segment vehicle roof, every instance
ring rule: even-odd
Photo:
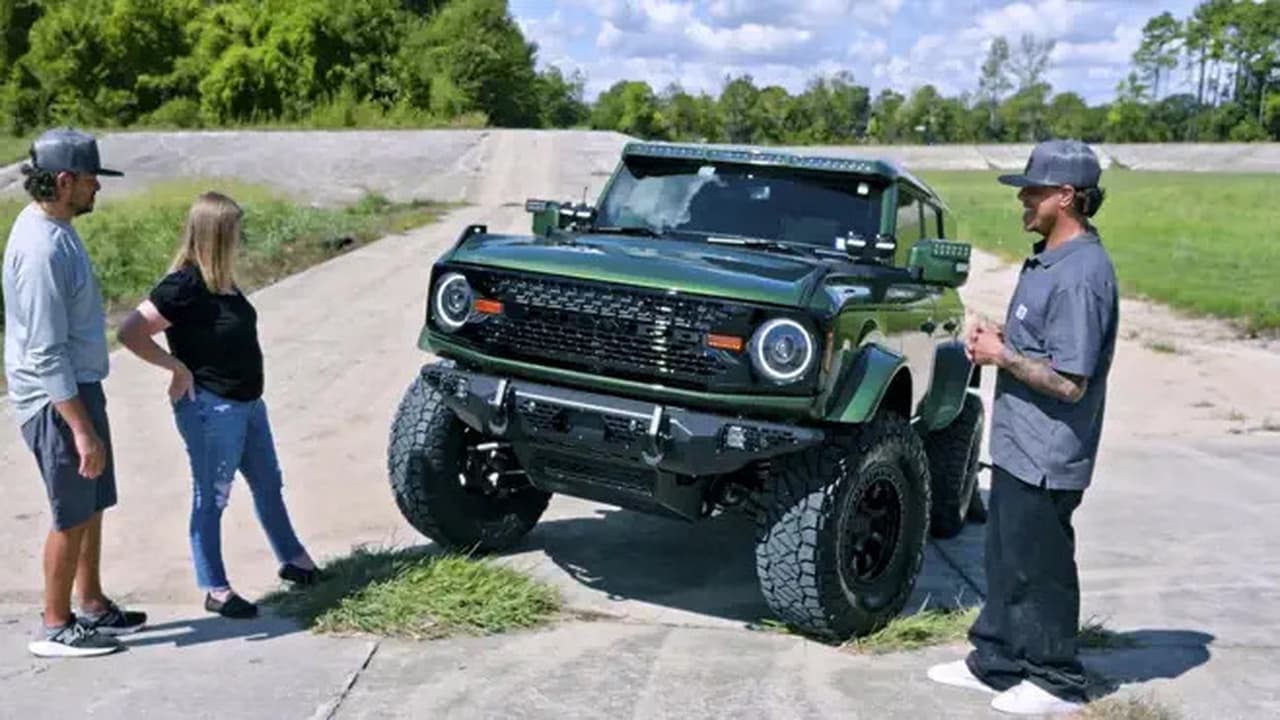
[[[635,156],[678,158],[827,171],[831,172],[881,176],[891,181],[901,179],[927,195],[930,199],[941,205],[945,204],[939,195],[926,183],[890,159],[852,155],[838,149],[817,152],[809,151],[797,152],[789,148],[749,145],[647,141],[633,141],[624,145],[622,157]]]

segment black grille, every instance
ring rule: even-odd
[[[733,355],[705,346],[706,333],[748,333],[753,312],[750,308],[645,290],[504,273],[479,271],[468,274],[480,295],[502,301],[504,312],[463,330],[464,338],[500,356],[539,361],[598,373],[605,372],[633,379],[654,379],[703,389],[716,382],[748,380],[745,355]]]

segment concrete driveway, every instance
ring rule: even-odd
[[[107,390],[119,461],[121,504],[106,519],[105,573],[109,592],[154,614],[152,629],[131,640],[129,653],[92,661],[46,662],[27,656],[24,646],[40,607],[40,550],[48,518],[40,483],[15,427],[0,438],[0,717],[471,718],[970,718],[993,716],[983,696],[932,686],[923,675],[929,663],[958,656],[963,646],[869,658],[748,626],[768,615],[755,589],[749,529],[731,518],[693,527],[560,497],[511,562],[557,584],[575,609],[598,611],[600,618],[512,636],[419,643],[314,636],[275,618],[232,624],[204,613],[194,586],[186,537],[189,473],[164,397],[166,377],[128,355],[115,354]],[[1231,419],[1267,417],[1278,408],[1267,382],[1280,367],[1280,354],[1253,343],[1193,345],[1175,357],[1152,352],[1137,338],[1121,341],[1098,477],[1077,517],[1084,613],[1137,640],[1139,647],[1089,658],[1091,666],[1196,718],[1280,717],[1280,603],[1279,436]],[[511,132],[468,146],[467,206],[439,225],[392,237],[295,276],[255,294],[269,370],[267,395],[286,477],[287,498],[304,542],[320,557],[344,556],[356,545],[421,543],[394,508],[384,475],[387,432],[396,403],[424,357],[415,349],[429,264],[467,222],[520,231],[528,226],[520,205],[528,195],[580,196],[583,186],[595,192],[622,139],[614,136]],[[971,527],[960,538],[932,545],[913,604],[981,599],[981,527]],[[244,486],[237,484],[224,523],[225,554],[233,583],[251,595],[275,589],[274,567]],[[1015,270],[984,256],[966,293],[974,305],[999,314]],[[1255,404],[1228,417],[1196,403],[1215,384],[1231,384],[1217,395]],[[1130,303],[1136,314],[1159,312]]]

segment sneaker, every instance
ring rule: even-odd
[[[1062,714],[1076,712],[1084,708],[1083,704],[1062,699],[1048,692],[1032,682],[1023,680],[1020,684],[997,696],[992,702],[991,706],[998,711],[1018,715]]]
[[[125,635],[137,632],[145,627],[147,620],[147,615],[142,612],[123,610],[112,601],[108,601],[108,607],[105,612],[96,614],[81,614],[78,619],[79,623],[88,629],[94,630],[104,635]]]
[[[927,673],[928,678],[936,682],[947,685],[986,692],[994,695],[998,693],[997,689],[988,685],[973,675],[965,659],[951,662],[930,667]]]
[[[40,637],[28,643],[28,650],[37,657],[51,658],[86,657],[106,655],[123,649],[123,645],[115,638],[101,634],[82,625],[74,618],[64,626],[52,628],[42,626]]]
[[[230,595],[226,601],[219,601],[210,594],[207,594],[205,600],[205,609],[225,617],[236,619],[246,619],[256,617],[258,613],[258,609],[256,605],[235,594]]]

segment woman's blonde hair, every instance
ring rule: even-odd
[[[205,284],[212,293],[231,293],[235,287],[235,254],[239,236],[240,223],[243,215],[242,209],[230,198],[220,193],[209,191],[198,196],[189,211],[180,243],[171,265],[170,272],[179,270],[188,265],[194,265],[200,270]]]

